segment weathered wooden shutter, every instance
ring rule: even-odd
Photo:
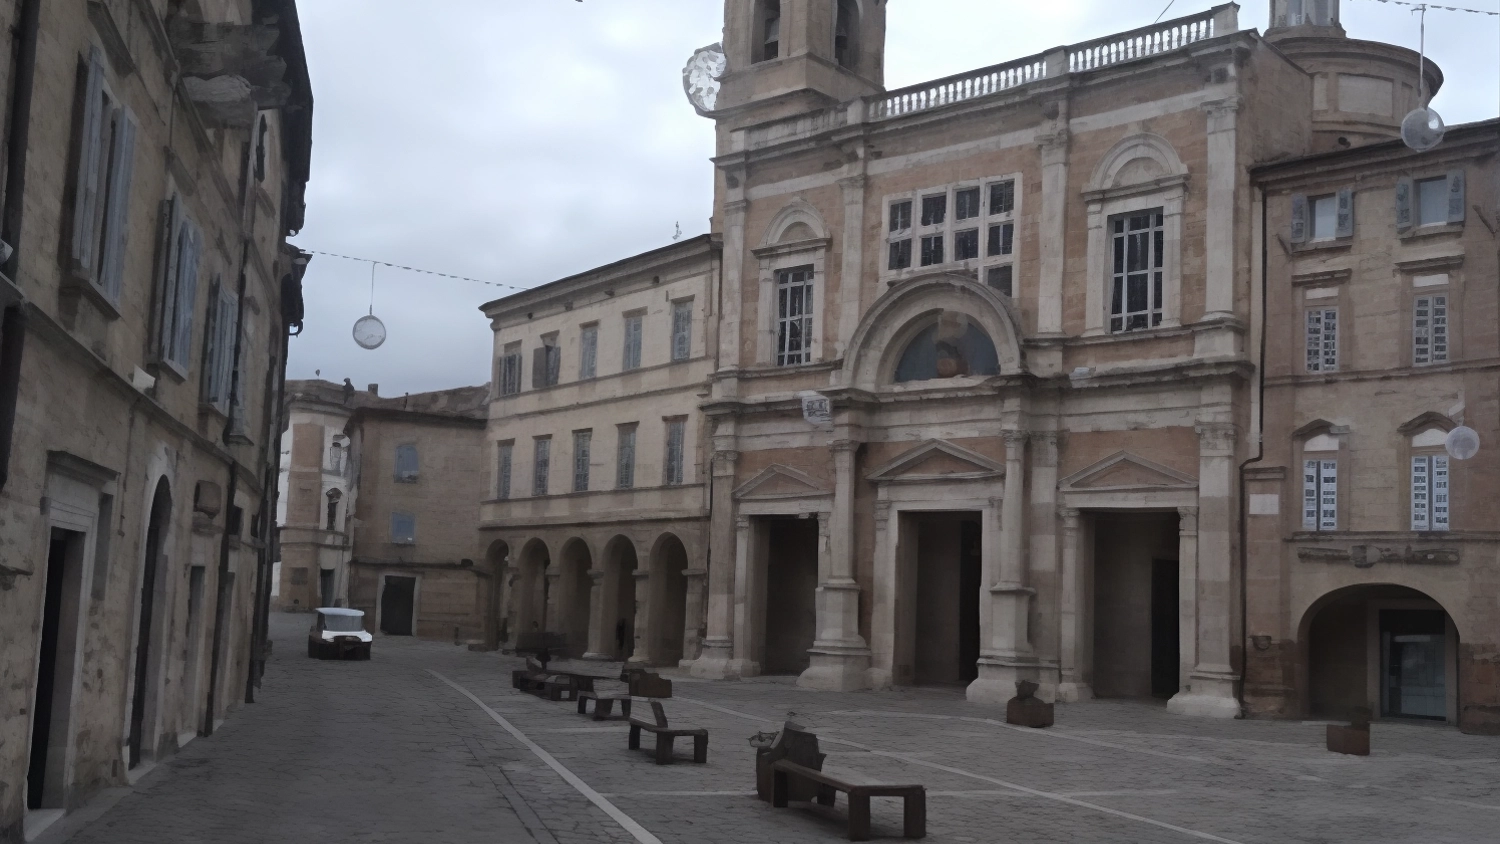
[[[560,383],[560,366],[561,358],[560,347],[549,345],[544,347],[546,351],[547,365],[547,385],[552,386]]]
[[[634,483],[635,449],[636,443],[636,430],[633,426],[621,428],[619,434],[619,446],[617,458],[617,487],[621,489],[629,489],[633,487]]]
[[[1398,231],[1405,231],[1410,229],[1413,224],[1412,200],[1413,196],[1413,181],[1409,179],[1402,179],[1397,182],[1395,190],[1396,215],[1396,227]]]
[[[1353,192],[1350,188],[1338,191],[1337,199],[1336,237],[1341,238],[1353,237],[1354,232],[1354,205]]]
[[[597,327],[592,327],[583,328],[580,335],[580,363],[579,376],[581,380],[595,378],[597,366]]]
[[[1320,509],[1318,529],[1322,531],[1337,530],[1337,461],[1331,460],[1322,460],[1319,481],[1319,505]]]
[[[1292,196],[1291,215],[1291,243],[1305,243],[1308,238],[1308,204],[1306,195],[1297,194]]]
[[[184,221],[178,251],[180,263],[177,275],[177,295],[176,317],[169,360],[185,371],[190,367],[189,357],[193,334],[193,319],[195,312],[198,281],[198,267],[201,250],[201,234],[197,226],[190,221]]]
[[[545,347],[539,347],[533,350],[532,371],[532,385],[534,389],[546,386],[546,378],[548,361]]]
[[[1429,530],[1430,518],[1429,510],[1430,478],[1429,474],[1430,458],[1424,455],[1411,457],[1410,493],[1411,497],[1411,529],[1416,532]]]
[[[92,278],[96,260],[95,252],[94,223],[98,211],[101,170],[103,166],[102,131],[105,118],[103,98],[104,58],[99,47],[91,45],[86,61],[83,111],[78,140],[78,154],[71,253],[77,271]]]
[[[1310,459],[1304,462],[1303,524],[1304,529],[1310,531],[1317,531],[1318,523],[1319,501],[1318,489],[1319,460]]]
[[[111,301],[118,301],[123,281],[125,252],[128,242],[129,204],[136,130],[136,123],[132,113],[126,108],[119,112],[114,139],[113,164],[104,221],[105,233],[104,250],[98,284]]]
[[[513,444],[502,444],[499,448],[499,459],[497,489],[497,498],[507,500],[510,496],[513,461]]]
[[[1445,455],[1434,455],[1432,459],[1431,476],[1432,480],[1431,487],[1431,529],[1437,531],[1445,531],[1449,529],[1450,508],[1449,473],[1449,457]]]
[[[674,302],[673,309],[672,338],[673,343],[672,360],[685,360],[690,356],[692,315],[691,310],[692,302]]]
[[[216,364],[217,395],[215,400],[218,404],[221,411],[228,413],[232,410],[230,406],[235,367],[234,353],[235,333],[239,317],[239,301],[237,295],[225,285],[221,285],[220,298],[216,305],[220,316],[220,326],[214,343],[218,348]]]
[[[1451,224],[1462,223],[1465,218],[1465,183],[1464,170],[1454,170],[1447,174],[1448,209],[1447,214],[1447,222]]]
[[[221,301],[221,278],[216,275],[210,284],[210,304],[206,311],[205,334],[205,344],[201,377],[201,402],[213,405],[218,402],[218,374],[219,344],[217,340],[223,320]]]

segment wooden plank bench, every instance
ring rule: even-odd
[[[550,676],[541,683],[537,691],[538,695],[552,701],[576,701],[585,684],[592,689],[592,680],[582,684],[576,676],[563,674],[559,674]]]
[[[590,700],[594,702],[593,720],[598,721],[621,720],[629,720],[631,715],[632,699],[628,693],[602,693],[591,690],[583,690],[577,695],[577,710],[579,715],[588,715],[587,705]],[[621,703],[621,715],[612,714],[615,702]]]
[[[694,744],[693,759],[694,763],[707,763],[708,731],[702,728],[670,728],[662,706],[658,701],[649,701],[654,718],[654,724],[634,718],[630,718],[629,749],[636,750],[640,748],[641,731],[650,732],[656,736],[655,761],[658,765],[672,764],[673,760],[673,744],[676,737],[692,737]]]
[[[798,764],[784,758],[772,763],[773,791],[772,805],[777,808],[787,807],[791,781],[795,779],[813,782],[818,786],[817,803],[831,807],[839,790],[848,794],[848,836],[850,841],[868,841],[871,836],[871,811],[870,798],[875,797],[901,797],[904,801],[904,837],[909,838],[924,838],[926,833],[926,812],[925,787],[920,785],[857,785],[839,780],[824,773]]]

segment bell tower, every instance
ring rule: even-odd
[[[716,112],[740,125],[821,108],[883,90],[886,0],[725,0],[724,46],[727,62]]]

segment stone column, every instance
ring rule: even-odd
[[[825,517],[820,516],[820,554],[826,553],[826,565],[820,565],[821,582],[817,594],[817,635],[810,653],[810,664],[797,681],[799,686],[826,690],[847,691],[867,687],[870,651],[858,628],[860,588],[854,577],[854,503],[858,442],[846,439],[832,443],[835,472],[835,482],[832,512]]]
[[[706,633],[702,646],[702,652],[691,668],[692,676],[712,679],[725,679],[729,677],[729,663],[733,659],[734,643],[733,639],[736,555],[735,506],[733,495],[738,452],[716,443],[711,467],[712,501],[709,530],[708,594],[707,598]]]
[[[1007,461],[1001,516],[1001,551],[998,562],[998,578],[990,585],[991,608],[989,637],[979,659],[979,676],[965,691],[969,701],[1003,703],[1015,695],[1015,681],[1022,679],[1036,680],[1039,672],[1029,636],[1029,617],[1031,600],[1035,590],[1028,586],[1025,555],[1025,516],[1026,490],[1025,450],[1028,435],[1022,431],[1006,431]]]
[[[1171,713],[1234,719],[1241,713],[1235,690],[1239,677],[1232,664],[1232,638],[1237,616],[1232,578],[1234,545],[1233,503],[1235,468],[1234,464],[1236,432],[1232,422],[1200,422],[1196,427],[1200,440],[1196,610],[1196,666],[1190,674],[1188,688],[1171,698],[1167,707]]]
[[[708,568],[688,568],[683,573],[686,584],[686,606],[685,610],[686,628],[684,632],[684,649],[681,667],[691,668],[691,663],[701,656],[705,627],[706,595],[708,584]]]
[[[1207,113],[1207,201],[1205,231],[1206,288],[1204,321],[1232,318],[1234,313],[1235,219],[1237,204],[1237,187],[1240,171],[1237,155],[1237,115],[1241,98],[1233,97],[1204,104],[1203,108]]]
[[[735,552],[734,593],[732,614],[733,624],[733,656],[726,668],[726,679],[736,679],[760,674],[759,656],[764,643],[763,630],[765,619],[765,578],[764,565],[754,524],[748,516],[739,516],[734,520]]]
[[[560,584],[562,573],[560,563],[547,566],[543,573],[544,595],[544,610],[546,621],[543,628],[548,632],[565,634],[561,607],[563,607]]]
[[[1196,664],[1198,627],[1197,622],[1198,564],[1198,509],[1194,507],[1179,507],[1179,645],[1180,653],[1179,692],[1189,689],[1191,684],[1190,675]]]
[[[647,565],[639,565],[630,573],[635,582],[635,610],[632,648],[628,664],[643,666],[650,664],[651,634],[650,627],[652,603],[649,561]]]
[[[1060,622],[1057,613],[1059,588],[1057,527],[1058,437],[1057,432],[1038,432],[1032,434],[1032,465],[1028,514],[1029,528],[1029,585],[1036,590],[1036,598],[1031,605],[1032,645],[1040,666],[1040,694],[1045,700],[1053,697],[1058,679]]]
[[[830,354],[825,351],[825,358],[847,357],[849,343],[858,325],[862,313],[865,204],[867,179],[861,172],[839,180],[844,202],[844,224],[842,236],[842,261],[840,271],[840,308],[837,339]],[[864,160],[862,156],[857,166],[862,168]]]
[[[1060,512],[1061,519],[1062,557],[1060,616],[1061,627],[1060,650],[1060,680],[1057,690],[1057,700],[1067,702],[1086,700],[1092,697],[1085,671],[1089,652],[1087,615],[1091,609],[1084,604],[1088,595],[1086,575],[1082,553],[1083,532],[1082,515],[1078,509],[1062,508]]]
[[[909,678],[895,676],[896,652],[896,597],[898,593],[895,524],[892,520],[892,509],[890,500],[878,500],[875,504],[875,538],[871,640],[871,667],[867,675],[869,688],[887,689],[898,679],[905,683]]]
[[[586,650],[582,658],[586,660],[611,661],[613,657],[612,641],[614,634],[614,626],[605,615],[617,604],[616,597],[619,586],[619,571],[608,574],[602,569],[590,569],[587,574],[593,584],[590,593],[590,615]],[[607,581],[612,588],[606,588]]]

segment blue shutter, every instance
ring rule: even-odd
[[[122,287],[125,255],[128,239],[130,189],[132,180],[136,125],[133,115],[128,109],[122,109],[118,116],[113,154],[114,167],[112,173],[104,222],[105,232],[104,253],[101,260],[101,271],[99,275],[99,286],[111,301],[118,301]]]
[[[72,238],[72,257],[78,270],[89,276],[95,265],[94,221],[98,210],[100,170],[103,162],[102,131],[105,118],[103,99],[104,59],[99,47],[91,45],[88,52],[84,93],[85,99],[80,130]]]
[[[189,351],[192,345],[193,329],[198,281],[198,266],[201,248],[201,233],[191,221],[184,221],[179,252],[180,265],[178,270],[176,319],[168,359],[185,372],[189,369]]]

